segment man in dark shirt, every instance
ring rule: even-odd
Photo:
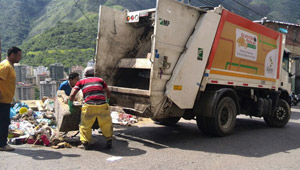
[[[91,129],[93,124],[97,118],[100,129],[101,128],[103,136],[106,138],[107,142],[106,148],[112,148],[112,137],[113,131],[112,120],[110,115],[110,111],[108,103],[111,93],[103,79],[94,76],[94,67],[87,67],[84,72],[86,78],[78,81],[72,90],[70,95],[69,106],[72,107],[72,102],[73,102],[78,91],[81,89],[83,93],[85,103],[82,108],[81,117],[81,121],[79,131],[80,129],[80,140],[82,144],[79,148],[89,149],[89,144],[91,141],[91,134],[92,130]],[[107,100],[104,94],[104,90],[107,94]]]

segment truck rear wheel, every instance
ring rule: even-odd
[[[170,126],[174,125],[182,118],[180,117],[168,117],[170,118],[165,118],[155,119],[151,119],[154,121],[159,123],[163,125]]]
[[[236,120],[236,114],[237,112],[236,105],[232,98],[228,97],[224,97],[218,103],[214,116],[215,117],[211,117],[197,116],[197,122],[198,128],[204,132],[204,133],[219,136],[224,136],[228,135],[232,133],[235,126]]]
[[[284,100],[282,99],[280,99],[275,111],[275,112],[270,115],[266,116],[264,116],[265,123],[272,127],[284,127],[288,122],[290,118],[291,113],[289,104]]]

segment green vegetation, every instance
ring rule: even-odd
[[[60,50],[56,50],[36,51],[34,52],[30,51],[24,54],[27,56],[22,59],[22,63],[34,66],[40,66],[38,65],[49,66],[50,64],[57,63],[61,63],[63,64],[65,68],[70,68],[75,65],[79,65],[86,66],[87,62],[94,57],[94,49],[90,48],[87,49],[78,49]]]
[[[77,22],[71,22],[59,23],[54,27],[42,34],[40,34],[32,38],[23,44],[21,47],[23,51],[23,58],[21,61],[22,63],[35,66],[41,65],[48,66],[53,63],[62,63],[65,67],[69,68],[75,65],[80,65],[85,66],[87,62],[93,57],[95,53],[94,49],[96,45],[96,40],[97,30],[85,19],[80,18]],[[89,20],[95,23],[97,22],[97,15],[93,14],[89,14]]]
[[[27,52],[32,51],[43,51],[53,49],[70,49],[77,48],[81,49],[90,48],[94,48],[96,44],[97,29],[85,19],[80,19],[76,22],[69,22],[59,23],[54,27],[42,34],[40,34],[32,38],[27,41],[21,46],[23,50]],[[94,14],[89,14],[89,20],[93,22],[93,23],[97,23],[98,15]]]

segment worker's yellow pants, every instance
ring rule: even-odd
[[[87,142],[91,142],[91,140],[92,134],[91,136],[92,131],[91,129],[97,117],[99,127],[101,128],[103,136],[108,140],[111,140],[113,132],[112,119],[110,115],[110,111],[109,106],[108,104],[98,105],[90,105],[86,104],[82,106],[81,121],[79,128],[80,128],[80,141],[84,143]]]

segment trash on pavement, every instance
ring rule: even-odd
[[[124,157],[117,156],[113,156],[108,158],[105,160],[113,162],[114,161],[120,160]]]

